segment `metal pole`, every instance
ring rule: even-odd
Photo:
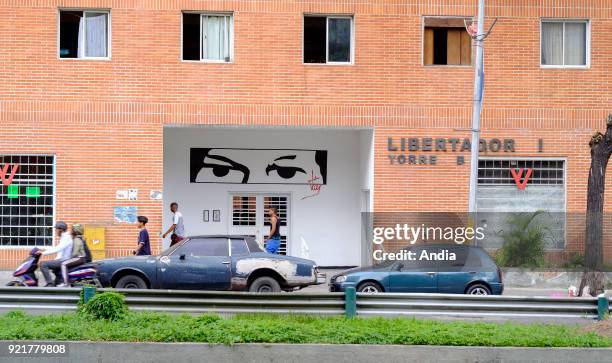
[[[482,106],[484,79],[484,69],[483,65],[484,51],[483,47],[484,43],[483,39],[484,29],[484,0],[479,0],[478,4],[477,37],[475,41],[476,47],[476,55],[475,74],[474,89],[473,106],[472,127],[471,150],[470,172],[468,210],[470,214],[471,225],[475,227],[475,220],[472,220],[476,211],[476,194],[478,174],[479,143],[480,137],[480,119]]]

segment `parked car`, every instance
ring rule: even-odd
[[[371,293],[386,292],[419,293],[442,293],[484,295],[501,295],[503,291],[502,273],[490,256],[481,247],[458,245],[435,245],[417,245],[409,247],[403,250],[413,252],[415,256],[419,257],[425,252],[430,257],[432,252],[438,256],[449,256],[454,252],[456,260],[444,259],[440,260],[422,259],[413,261],[399,260],[387,260],[377,265],[368,267],[351,269],[332,276],[329,285],[330,291],[344,291],[348,287],[355,287],[358,292]]]
[[[288,256],[270,254],[264,251],[252,237],[242,236],[217,235],[190,237],[171,247],[159,256],[138,256],[108,259],[97,261],[97,278],[102,286],[118,288],[212,290],[226,290],[260,292],[268,292],[289,291],[315,284],[323,284],[326,280],[324,274],[318,272],[318,268],[314,261]]]

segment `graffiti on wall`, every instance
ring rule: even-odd
[[[244,184],[279,184],[306,185],[313,190],[320,190],[320,185],[327,185],[327,150],[285,149],[257,149],[235,148],[190,148],[190,183],[199,183]]]

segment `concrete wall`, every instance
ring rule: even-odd
[[[65,356],[47,357],[36,356],[37,362],[128,362],[132,363],[177,362],[301,362],[325,362],[348,363],[382,361],[389,362],[444,362],[448,363],[461,362],[503,363],[508,362],[536,363],[553,362],[581,362],[585,363],[609,361],[612,349],[600,348],[531,348],[509,347],[460,347],[426,346],[374,345],[359,345],[349,344],[341,345],[319,344],[243,344],[227,345],[199,343],[139,343],[117,342],[66,342],[69,351]],[[10,357],[11,363],[32,362],[32,356],[25,357]],[[32,342],[27,343],[47,344],[48,342]],[[24,344],[22,340],[13,344]]]

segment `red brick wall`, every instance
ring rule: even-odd
[[[440,158],[439,166],[389,166],[386,150],[386,136],[467,136],[471,118],[473,71],[471,67],[422,67],[422,15],[475,15],[475,0],[397,2],[380,0],[354,1],[241,1],[31,0],[0,0],[0,153],[52,153],[57,155],[57,218],[107,226],[109,249],[131,247],[136,239],[136,227],[113,224],[112,206],[134,204],[151,219],[150,230],[160,230],[163,202],[148,200],[149,189],[162,189],[163,124],[204,124],[374,127],[376,132],[375,210],[466,210],[468,166],[456,167],[453,158]],[[483,137],[514,137],[518,144],[515,156],[565,157],[568,161],[567,211],[584,211],[589,162],[588,139],[595,130],[603,130],[612,98],[612,11],[607,0],[549,2],[548,7],[521,0],[487,1],[488,23],[494,16],[500,19],[486,43],[486,89],[483,116]],[[105,61],[57,59],[57,10],[59,6],[73,8],[111,8],[112,59]],[[234,11],[235,57],[233,64],[190,63],[180,61],[181,10]],[[350,66],[302,65],[302,18],[304,13],[353,14],[355,29],[355,64]],[[541,17],[588,18],[591,26],[591,68],[578,70],[539,68],[539,22]],[[139,188],[139,201],[127,203],[114,200],[116,189]],[[545,138],[545,153],[536,154],[536,139]],[[0,260],[14,260],[15,253],[0,249]],[[574,239],[567,247],[579,251],[581,242]],[[608,237],[606,248],[612,251],[612,243]]]

